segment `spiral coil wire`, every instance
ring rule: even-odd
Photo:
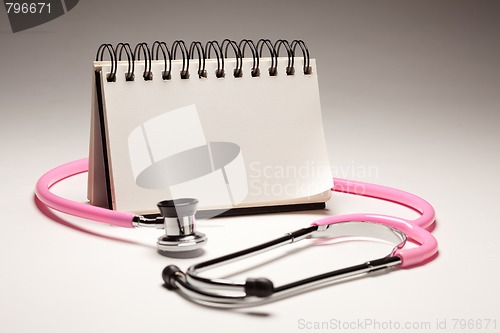
[[[142,76],[145,81],[153,80],[152,61],[164,60],[164,66],[161,76],[162,80],[172,80],[172,61],[177,59],[178,52],[182,60],[182,68],[179,74],[182,79],[190,79],[190,63],[197,63],[197,78],[207,78],[206,61],[214,56],[217,62],[217,68],[215,72],[215,77],[220,78],[226,77],[225,59],[227,59],[231,49],[236,61],[235,67],[232,71],[232,76],[240,79],[243,75],[243,60],[248,47],[252,60],[251,77],[257,77],[261,75],[260,65],[265,53],[269,53],[271,65],[268,69],[268,76],[278,76],[278,60],[280,56],[280,51],[285,50],[287,59],[285,75],[295,75],[295,62],[297,46],[302,54],[303,62],[302,73],[309,76],[312,72],[309,51],[305,43],[301,40],[294,40],[290,42],[281,38],[273,43],[270,39],[260,39],[256,43],[246,38],[238,42],[225,38],[221,43],[217,41],[209,41],[204,45],[198,41],[193,41],[188,47],[183,40],[175,40],[170,47],[164,41],[155,41],[150,47],[146,42],[139,43],[133,48],[127,43],[118,43],[115,47],[111,44],[101,44],[97,51],[95,61],[104,61],[106,52],[112,67],[106,77],[108,82],[116,82],[118,62],[122,60],[123,53],[125,53],[128,66],[125,75],[125,81],[135,81],[135,62],[144,61],[144,71]]]

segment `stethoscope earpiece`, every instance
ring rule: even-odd
[[[207,239],[206,235],[195,230],[195,216],[197,208],[198,200],[191,198],[183,198],[179,199],[162,201],[157,204],[163,219],[163,226],[165,233],[163,236],[159,237],[157,243],[158,253],[165,256],[170,256],[174,253],[184,252],[182,253],[197,251],[207,243]]]

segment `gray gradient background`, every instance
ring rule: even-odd
[[[0,10],[0,144],[2,228],[0,235],[0,331],[5,332],[166,332],[174,330],[241,331],[298,331],[297,319],[316,320],[370,318],[381,320],[433,321],[447,318],[450,332],[452,318],[492,318],[500,328],[500,306],[498,286],[500,153],[500,1],[207,1],[196,4],[192,1],[81,1],[71,12],[55,20],[25,32],[12,34],[4,10]],[[374,167],[379,171],[366,177],[351,172],[345,175],[397,187],[422,195],[437,207],[438,223],[434,233],[440,243],[440,256],[429,265],[372,279],[344,284],[250,311],[222,312],[195,306],[161,289],[160,270],[169,261],[154,254],[154,233],[119,231],[68,217],[64,220],[114,239],[92,235],[52,221],[39,213],[32,199],[35,180],[50,167],[88,155],[91,63],[99,43],[187,40],[259,38],[304,38],[318,63],[323,114],[331,163],[339,167]],[[308,222],[310,215],[284,215],[224,220],[207,232],[211,238],[209,255],[239,248],[249,237],[256,237],[249,244],[268,239],[268,235],[257,233],[265,226],[279,234]],[[332,205],[334,214],[369,207],[342,196]],[[85,179],[73,189],[75,198],[82,198]],[[195,261],[173,261],[184,267]],[[231,234],[235,235],[222,247],[222,241]]]

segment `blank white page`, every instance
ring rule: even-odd
[[[162,80],[163,61],[152,61],[153,80],[146,81],[142,78],[143,62],[136,61],[135,81],[125,81],[128,62],[118,62],[116,82],[102,81],[108,148],[112,185],[113,208],[141,213],[156,211],[156,202],[181,196],[197,197],[200,201],[199,209],[263,206],[327,201],[332,180],[324,139],[315,59],[311,59],[312,74],[304,75],[301,70],[301,58],[296,59],[296,75],[285,75],[286,58],[278,58],[278,76],[269,76],[266,69],[272,65],[270,59],[260,59],[261,76],[251,77],[252,59],[243,59],[243,77],[235,78],[232,74],[236,59],[225,59],[225,78],[216,78],[217,60],[206,59],[207,78],[198,78],[196,61],[190,64],[190,79],[181,79],[182,60],[172,60],[172,79]],[[109,62],[97,62],[93,65],[105,74],[110,71]]]

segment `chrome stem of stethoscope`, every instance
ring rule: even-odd
[[[297,230],[277,239],[237,252],[191,266],[186,272],[182,272],[177,266],[171,265],[166,267],[162,274],[165,285],[168,289],[176,289],[182,294],[198,303],[218,307],[242,307],[259,305],[287,297],[328,284],[393,267],[401,263],[401,258],[394,255],[395,250],[403,247],[406,241],[406,235],[397,229],[381,224],[362,222],[345,222],[330,225],[314,226]],[[267,251],[308,238],[331,238],[333,237],[370,237],[393,243],[395,247],[388,256],[353,266],[332,271],[276,287],[270,280],[263,278],[252,278],[241,281],[232,281],[224,279],[212,279],[199,276],[204,271]]]
[[[183,199],[168,200],[162,201],[157,204],[162,217],[152,218],[147,218],[143,216],[136,216],[132,222],[134,227],[150,227],[165,230],[165,234],[158,238],[157,245],[158,253],[166,256],[170,256],[174,253],[183,252],[193,252],[198,250],[206,244],[207,240],[206,235],[195,230],[195,217],[198,200],[190,198],[181,198]]]

